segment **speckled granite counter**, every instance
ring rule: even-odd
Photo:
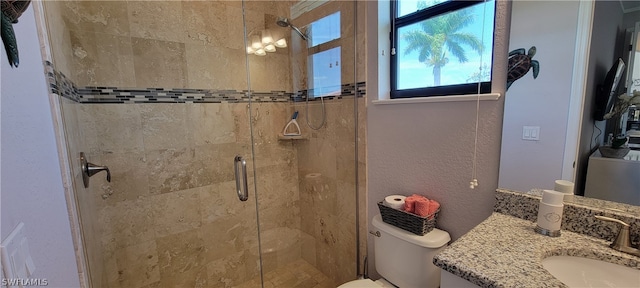
[[[541,235],[534,232],[535,223],[530,221],[494,212],[491,216],[455,242],[434,258],[435,265],[453,274],[482,287],[567,287],[543,268],[541,260],[550,256],[560,255],[577,256],[601,260],[640,269],[640,258],[610,249],[608,241],[599,239],[568,231],[563,230],[561,236],[554,238]]]
[[[631,241],[636,245],[640,244],[640,206],[631,205],[579,196],[575,196],[572,200],[565,201],[561,229],[570,231],[606,240],[613,241],[617,235],[618,229],[617,224],[613,223],[605,222],[595,219],[594,215],[600,215],[619,219],[631,225],[630,229]],[[539,204],[543,190],[541,189],[533,189],[527,192],[521,192],[504,189],[497,189],[495,194],[496,202],[494,208],[494,212],[498,212],[523,219],[532,221],[536,221]]]

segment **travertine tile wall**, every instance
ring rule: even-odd
[[[244,203],[236,199],[232,159],[237,154],[251,156],[250,120],[253,126],[255,162],[249,162],[250,188],[256,181],[263,256],[263,269],[268,272],[302,257],[336,282],[342,283],[355,278],[355,237],[354,98],[327,101],[327,125],[318,131],[310,131],[304,123],[305,110],[301,103],[253,103],[251,120],[245,103],[197,104],[79,104],[63,98],[63,112],[72,156],[83,150],[91,162],[111,167],[113,181],[107,184],[102,173],[91,178],[91,187],[81,193],[82,218],[94,287],[219,287],[236,285],[259,274],[254,196]],[[80,86],[199,88],[245,90],[248,86],[246,72],[240,1],[169,1],[165,2],[109,1],[53,1],[45,3],[51,34],[55,67]],[[293,91],[307,88],[302,82],[293,88],[293,75],[306,75],[305,62],[292,65],[287,48],[265,57],[249,56],[249,69],[252,91]],[[288,16],[291,2],[247,1],[245,7],[248,34],[266,28],[282,29],[275,25],[276,16]],[[359,133],[358,137],[361,204],[365,202],[365,133],[365,102],[361,97],[358,101]],[[301,113],[299,119],[307,140],[278,140],[277,135],[295,110]],[[354,4],[340,1],[325,7],[322,14],[341,6],[345,32],[349,29]],[[343,63],[353,63],[353,32],[347,32],[343,41]],[[353,64],[342,66],[343,83],[354,83]],[[364,53],[360,53],[357,62],[358,80],[364,80]],[[310,121],[318,126],[318,102],[310,104]],[[363,43],[364,28],[358,24],[357,43]],[[314,172],[321,173],[320,178],[305,177]],[[296,19],[302,26],[308,20]],[[258,178],[253,178],[253,164]]]
[[[52,1],[46,3],[47,17],[57,14],[58,21],[49,24],[55,27],[52,32],[54,47],[65,48],[59,53],[54,53],[54,63],[65,63],[58,68],[79,86],[194,88],[221,88],[239,90],[247,90],[244,32],[242,1]],[[249,64],[252,79],[251,88],[256,91],[291,90],[291,80],[289,56],[287,49],[280,49],[267,57],[251,57]],[[287,28],[279,27],[275,23],[278,16],[288,17],[291,1],[245,1],[245,18],[247,33],[255,33],[267,28],[274,29],[283,35],[289,35]],[[274,73],[274,71],[287,71],[287,73]]]

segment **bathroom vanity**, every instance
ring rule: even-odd
[[[492,215],[476,227],[453,243],[434,258],[434,264],[442,269],[441,287],[567,287],[544,268],[542,263],[543,259],[553,256],[566,255],[598,260],[637,269],[638,288],[640,285],[640,257],[617,251],[609,247],[619,228],[615,224],[595,219],[594,215],[601,215],[622,220],[631,225],[632,243],[638,243],[640,231],[640,208],[630,205],[576,196],[571,202],[565,202],[564,215],[560,237],[549,237],[534,232],[538,204],[540,200],[541,190],[534,190],[524,193],[500,189],[496,193],[496,205]]]

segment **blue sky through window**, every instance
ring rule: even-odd
[[[418,2],[425,2],[425,0],[401,0],[399,1],[398,2],[398,13],[397,17],[401,17],[412,13],[418,11],[417,6]],[[430,2],[428,6],[430,7],[440,3],[447,2],[447,0],[432,0],[434,1]]]
[[[471,49],[467,46],[463,46],[465,50],[468,61],[464,63],[461,63],[447,51],[449,61],[441,70],[441,80],[440,85],[451,85],[469,83],[473,83],[478,80],[473,78],[474,74],[480,73],[479,68],[483,68],[482,74],[484,75],[481,81],[490,81],[490,77],[492,58],[493,32],[494,14],[495,0],[472,6],[468,8],[476,16],[473,23],[460,30],[462,32],[472,33],[482,40],[483,45],[485,49],[482,55]],[[423,87],[432,87],[434,83],[433,66],[428,67],[423,63],[419,62],[419,53],[417,50],[405,55],[405,48],[408,44],[407,40],[402,35],[408,31],[420,30],[420,22],[400,29],[399,33],[397,52],[398,57],[397,86],[398,89],[407,89]],[[401,1],[399,13],[409,13],[417,11],[417,4],[419,1],[410,0],[412,1]]]
[[[310,24],[310,27],[308,32],[311,39],[310,40],[308,46],[311,47],[319,45],[330,41],[336,39],[340,38],[340,11],[332,14],[315,21]]]

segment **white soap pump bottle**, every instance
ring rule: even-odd
[[[564,205],[563,204],[564,194],[553,190],[544,190],[541,201],[539,205],[537,221],[537,225],[534,230],[539,233],[545,235],[552,237],[559,237],[562,220],[563,209]]]

